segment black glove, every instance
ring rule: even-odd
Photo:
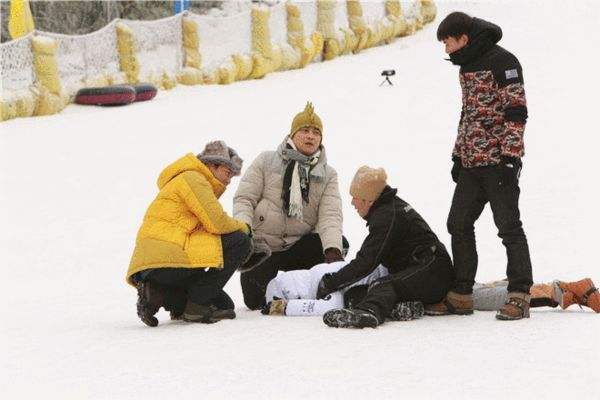
[[[326,263],[330,263],[338,261],[344,261],[344,259],[340,250],[336,248],[327,248],[324,252],[324,258]]]
[[[332,281],[333,279],[333,274],[329,273],[323,276],[320,281],[318,285],[317,292],[317,299],[323,299],[333,292],[337,291],[337,288],[335,288]]]
[[[501,156],[501,162],[499,166],[500,170],[500,184],[503,186],[510,186],[517,185],[520,175],[522,167],[522,163],[520,158],[516,157]]]
[[[452,180],[456,183],[458,182],[460,172],[462,168],[461,158],[455,156],[451,159],[453,160],[453,165],[451,171]]]

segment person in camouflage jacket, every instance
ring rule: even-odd
[[[508,263],[507,270],[509,296],[506,305],[497,314],[497,319],[518,319],[529,316],[529,290],[532,283],[532,271],[528,245],[521,223],[518,202],[520,192],[519,180],[524,152],[523,135],[528,114],[525,95],[522,67],[515,56],[497,44],[503,35],[500,27],[487,21],[459,12],[455,12],[448,15],[440,24],[437,34],[438,40],[442,41],[452,63],[460,66],[460,82],[462,90],[462,109],[456,143],[452,154],[453,166],[451,174],[456,186],[447,225],[452,238],[452,249],[456,273],[456,281],[444,302],[438,305],[433,314],[457,313],[470,314],[473,308],[472,293],[477,267],[477,256],[474,232],[474,224],[481,214],[486,203],[490,203],[496,225],[507,252]]]

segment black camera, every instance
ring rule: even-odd
[[[391,69],[393,70],[383,70],[381,73],[381,75],[387,77],[395,75],[395,70]]]

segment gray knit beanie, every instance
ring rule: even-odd
[[[234,175],[238,176],[241,172],[243,161],[235,150],[227,146],[223,140],[208,142],[201,154],[197,154],[197,158],[204,163],[207,163],[221,165],[225,165],[230,168]]]

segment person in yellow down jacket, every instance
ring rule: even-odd
[[[207,144],[203,152],[197,155],[187,154],[165,168],[158,178],[159,193],[149,207],[137,236],[135,247],[126,278],[127,282],[138,289],[137,313],[144,323],[150,326],[158,326],[158,321],[155,315],[162,306],[171,313],[171,318],[194,322],[212,323],[224,319],[234,319],[235,315],[233,302],[223,290],[226,283],[251,253],[252,244],[248,225],[227,215],[218,200],[230,182],[231,178],[240,174],[243,161],[234,150],[230,148],[222,141],[215,141]]]

